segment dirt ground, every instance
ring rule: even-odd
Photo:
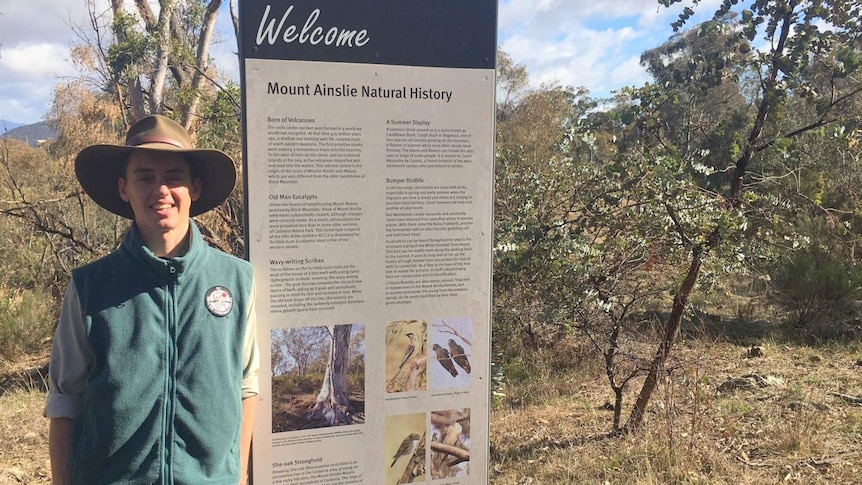
[[[272,426],[274,433],[308,429],[316,427],[311,423],[309,423],[308,416],[309,409],[315,404],[316,399],[316,395],[307,394],[298,396],[290,396],[285,403],[276,403],[273,411]],[[364,417],[364,393],[353,393],[350,397],[350,407],[353,413]]]

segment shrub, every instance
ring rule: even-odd
[[[273,377],[273,388],[277,388],[286,394],[316,394],[319,390],[324,377],[323,374],[308,374],[305,376],[299,376],[295,374],[286,374]]]
[[[50,338],[52,334],[56,317],[56,303],[51,296],[39,289],[11,289],[0,285],[0,357],[10,359],[24,354],[37,352],[42,349]]]
[[[862,282],[862,271],[838,253],[818,246],[812,246],[794,252],[778,264],[773,279],[778,303],[790,312],[792,326],[819,340],[842,337],[846,325],[855,313],[855,298],[859,292],[859,287]]]

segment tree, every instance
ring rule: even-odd
[[[559,274],[548,274],[546,262],[558,260],[557,243],[549,234],[554,223],[566,215],[568,194],[583,181],[573,177],[571,160],[562,151],[559,144],[570,128],[586,115],[595,105],[584,90],[556,85],[546,85],[536,89],[526,89],[527,75],[524,66],[514,65],[506,53],[498,52],[498,96],[504,96],[497,108],[497,137],[495,167],[495,224],[494,273],[494,338],[500,342],[522,341],[535,348],[554,338],[554,332],[565,331],[565,326],[548,323],[564,321],[559,316],[571,299],[558,297],[549,290],[560,285]]]
[[[48,250],[42,265],[49,261],[56,272],[41,282],[59,297],[72,268],[108,252],[118,244],[121,232],[117,217],[107,217],[84,195],[74,178],[72,164],[74,153],[89,144],[115,140],[116,135],[104,127],[119,118],[119,110],[75,82],[58,88],[50,115],[56,126],[64,128],[58,139],[47,147],[33,150],[42,156],[40,163],[29,165],[21,155],[6,158],[1,182],[9,190],[5,193],[2,214],[15,220],[31,234],[38,235],[47,243]],[[99,124],[91,124],[91,120],[100,120]]]
[[[529,77],[525,66],[516,64],[506,52],[498,49],[496,67],[497,75],[496,92],[498,117],[502,118],[508,113],[513,111],[528,85]]]
[[[738,38],[752,41],[760,30],[770,47],[768,51],[751,55],[747,61],[759,81],[753,105],[754,115],[747,121],[745,134],[737,151],[727,164],[730,169],[728,187],[715,202],[721,209],[710,229],[693,233],[680,230],[680,240],[689,251],[688,268],[674,296],[670,314],[664,324],[664,335],[649,366],[647,375],[624,429],[632,432],[640,427],[648,404],[672,348],[690,297],[698,281],[705,259],[726,240],[744,240],[751,237],[744,222],[747,213],[756,214],[758,209],[747,203],[745,195],[752,188],[746,185],[754,164],[769,151],[780,149],[793,139],[818,128],[841,123],[840,107],[862,93],[862,87],[858,80],[848,83],[840,81],[858,70],[859,66],[838,61],[841,53],[848,49],[858,51],[860,3],[856,1],[755,0],[742,13]],[[812,67],[822,63],[831,67],[828,96],[811,96],[806,100],[818,106],[812,118],[795,119],[792,127],[781,124],[789,95],[818,92],[811,80],[817,77],[812,71]],[[726,16],[737,2],[733,0],[725,0],[713,18],[713,22]],[[726,72],[726,67],[716,60],[704,59],[705,71]],[[681,28],[694,12],[687,6],[674,26]],[[678,0],[659,0],[667,7]],[[728,224],[730,219],[736,219],[738,224]]]
[[[4,136],[0,138],[0,223],[0,253],[4,254],[0,275],[0,359],[15,361],[25,354],[42,352],[46,338],[51,336],[58,312],[57,302],[66,281],[66,274],[53,262],[66,248],[59,246],[60,237],[33,232],[27,219],[34,214],[43,218],[46,206],[62,203],[66,196],[50,192],[43,182],[52,179],[56,172],[44,149],[31,147],[20,141]]]
[[[222,0],[160,0],[155,11],[151,2],[137,0],[133,1],[133,10],[127,9],[125,0],[110,0],[112,40],[105,46],[102,38],[106,27],[100,24],[101,16],[95,15],[95,3],[90,3],[92,26],[96,36],[96,42],[90,43],[98,63],[103,88],[115,96],[119,105],[128,108],[131,120],[140,118],[147,114],[172,112],[188,130],[196,124],[201,99],[213,90],[214,73],[209,55],[209,49]]]
[[[58,252],[60,265],[68,272],[71,267],[107,253],[114,247],[125,226],[125,221],[113,217],[105,218],[80,190],[74,180],[71,161],[82,148],[93,143],[121,143],[130,123],[149,112],[167,114],[187,126],[198,146],[219,148],[239,162],[241,153],[239,118],[238,87],[232,83],[219,84],[218,75],[209,60],[209,45],[221,0],[165,0],[159,3],[157,14],[150,2],[134,1],[134,11],[127,10],[124,0],[112,0],[108,12],[98,12],[95,1],[89,1],[89,25],[74,27],[82,43],[71,48],[72,59],[82,76],[58,85],[47,121],[58,133],[58,139],[48,147],[52,157],[59,160],[56,191],[67,190],[68,198],[57,204],[34,204],[16,193],[16,216],[59,246],[67,245],[73,250]],[[205,239],[210,243],[236,255],[243,255],[242,193],[240,188],[221,206],[198,218]],[[241,179],[241,163],[236,164]]]
[[[616,434],[638,430],[659,377],[673,370],[671,351],[696,285],[719,284],[728,272],[748,272],[784,251],[783,240],[803,244],[805,238],[792,228],[798,215],[817,211],[828,215],[836,230],[850,222],[851,204],[845,202],[845,221],[821,204],[830,184],[824,181],[807,190],[802,174],[807,167],[814,168],[812,147],[822,147],[818,173],[834,169],[834,158],[844,152],[845,168],[857,133],[859,80],[849,49],[859,51],[857,27],[845,4],[824,10],[796,4],[789,14],[781,2],[755,2],[735,15],[726,1],[714,18],[643,54],[643,61],[657,81],[644,87],[621,89],[608,110],[564,111],[564,104],[546,104],[540,116],[528,116],[530,103],[549,98],[547,93],[520,92],[498,117],[496,248],[495,252],[495,339],[511,342],[515,333],[537,349],[552,344],[569,329],[581,330],[604,360],[607,379],[615,396],[613,429]],[[625,388],[643,378],[642,389],[624,425],[622,411]],[[771,51],[759,53],[750,46],[758,33],[766,36]],[[659,329],[654,347],[647,346],[655,323]],[[815,24],[835,29],[809,32]],[[788,35],[792,30],[808,32],[799,38]],[[803,182],[791,189],[790,181]]]
[[[353,332],[350,341],[349,350],[350,348],[350,355],[348,365],[348,373],[351,374],[360,375],[364,376],[365,366],[365,329],[363,325]]]
[[[309,411],[309,421],[321,422],[329,426],[345,425],[354,423],[348,392],[347,368],[350,354],[350,336],[353,325],[348,324],[327,327],[330,344],[329,358],[323,382],[315,403]]]
[[[272,365],[274,375],[281,375],[291,371],[299,377],[306,377],[309,365],[323,353],[329,338],[326,327],[299,327],[301,328],[279,329],[273,330],[271,342],[273,354]]]

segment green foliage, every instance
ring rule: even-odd
[[[151,58],[155,47],[151,38],[146,34],[140,32],[135,29],[137,20],[131,14],[115,15],[113,22],[113,30],[119,39],[124,39],[123,41],[108,45],[107,59],[112,71],[116,74],[117,78],[124,78],[130,75],[136,75],[143,61]]]
[[[273,396],[279,395],[280,396],[310,394],[316,394],[320,389],[321,382],[323,382],[324,375],[311,373],[301,376],[293,373],[274,376],[272,380]]]
[[[791,325],[806,335],[821,340],[847,337],[848,322],[858,317],[855,300],[859,298],[862,287],[862,268],[842,251],[841,235],[821,222],[807,218],[800,222],[799,231],[809,234],[807,238],[811,243],[782,255],[775,265],[772,278],[776,301],[791,314]]]
[[[0,270],[1,301],[8,302],[2,311],[0,353],[37,352],[44,348],[52,332],[61,299],[67,284],[71,269],[106,253],[116,246],[124,228],[118,224],[117,218],[108,216],[82,193],[74,176],[71,164],[64,151],[82,141],[76,137],[98,136],[98,130],[82,130],[45,147],[32,148],[12,140],[0,139],[0,251],[4,256]],[[87,106],[86,97],[77,97],[78,106]]]
[[[588,346],[571,346],[575,339],[565,338],[546,348],[530,348],[510,346],[505,356],[499,354],[492,366],[493,388],[496,406],[518,407],[539,403],[551,398],[561,397],[569,393],[567,374],[576,373],[583,374],[588,371],[595,371],[590,366],[591,361],[590,357],[591,351]]]
[[[227,153],[237,160],[241,159],[242,138],[240,120],[241,111],[239,103],[240,97],[240,87],[238,83],[230,82],[211,96],[206,98],[202,104],[200,112],[201,126],[197,133],[197,142],[198,146],[218,149]]]
[[[643,54],[642,61],[656,81],[640,88],[622,88],[606,111],[571,109],[591,103],[584,95],[560,96],[567,90],[552,86],[524,94],[498,112],[496,241],[494,251],[494,326],[497,348],[511,357],[514,337],[531,350],[554,344],[567,332],[580,330],[604,358],[606,376],[618,397],[630,380],[650,370],[632,419],[637,427],[684,315],[690,311],[689,296],[705,286],[730,289],[735,278],[797,249],[811,241],[796,223],[804,216],[824,220],[841,238],[840,250],[831,254],[840,268],[854,268],[861,211],[857,194],[860,154],[858,137],[859,81],[837,75],[839,68],[857,70],[859,23],[845,2],[725,1],[710,20],[683,32],[681,28],[696,14],[697,0],[683,9],[675,26],[680,31],[666,43]],[[664,308],[668,317],[658,338],[641,330],[640,316]],[[756,52],[756,36],[761,36],[772,49]],[[517,370],[502,366],[505,379],[518,379]],[[678,2],[661,0],[666,7]]]

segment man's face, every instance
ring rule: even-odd
[[[129,156],[126,169],[125,179],[119,178],[118,185],[120,197],[130,203],[139,229],[150,237],[176,231],[181,238],[187,233],[190,205],[200,196],[201,188],[200,178],[192,178],[189,165],[181,153],[136,151]]]

